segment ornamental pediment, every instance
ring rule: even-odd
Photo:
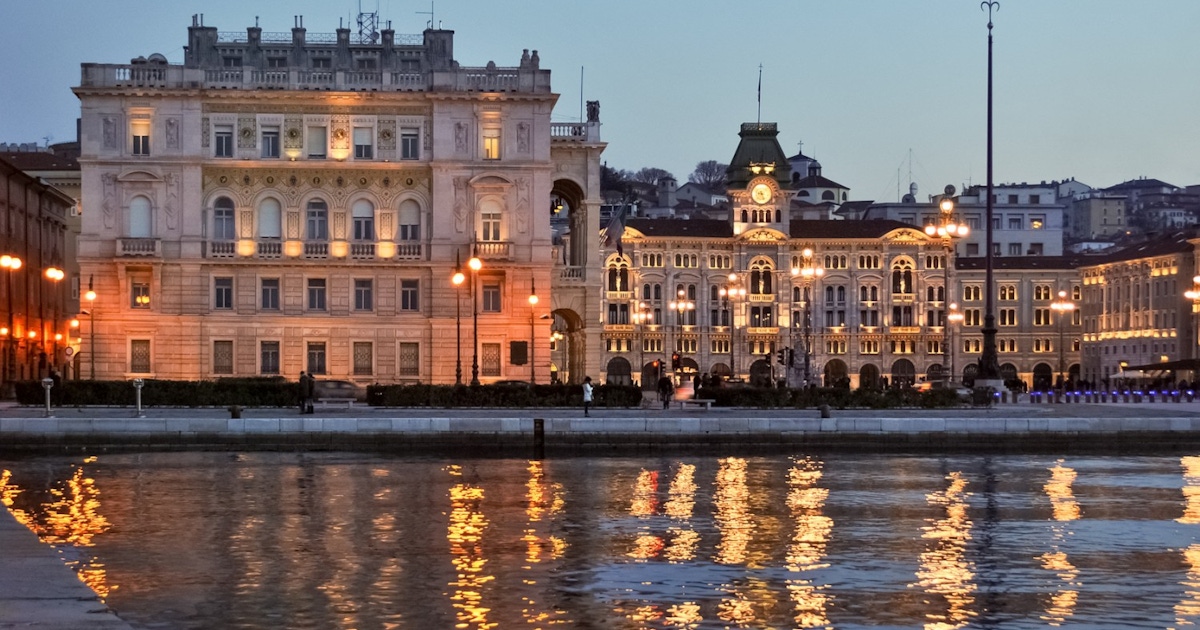
[[[883,237],[884,242],[901,243],[916,243],[928,240],[926,235],[922,232],[915,229],[901,228],[890,232]]]
[[[761,228],[748,231],[742,234],[741,239],[745,241],[758,242],[778,242],[787,240],[787,236],[777,230]]]
[[[157,173],[157,169],[151,170],[140,168],[139,169],[123,171],[117,178],[117,181],[124,183],[145,182],[161,182],[163,178]]]

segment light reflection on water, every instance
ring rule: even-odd
[[[43,540],[62,546],[84,580],[138,628],[500,628],[515,627],[696,628],[1041,627],[1045,626],[1191,628],[1200,616],[1200,457],[921,457],[845,455],[744,458],[577,458],[546,460],[443,460],[348,454],[176,453],[101,456],[97,458],[36,457],[0,463],[0,501]]]

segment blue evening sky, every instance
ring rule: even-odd
[[[826,176],[851,188],[851,198],[893,201],[911,179],[920,185],[918,199],[951,184],[985,183],[986,14],[976,0],[762,0],[756,3],[623,0],[437,0],[436,21],[455,32],[455,56],[463,66],[516,66],[523,48],[537,49],[560,97],[553,119],[571,121],[580,115],[580,73],[585,100],[600,100],[606,162],[616,168],[662,167],[684,182],[698,161],[731,159],[740,122],[756,120],[758,65],[763,65],[762,120],[779,122],[781,143],[790,156],[799,145],[822,162]],[[1200,54],[1195,31],[1200,22],[1200,3],[1195,0],[1003,0],[995,18],[995,178],[997,182],[1075,178],[1097,187],[1132,178],[1153,176],[1179,186],[1200,183]],[[192,13],[205,13],[205,25],[241,32],[259,16],[264,31],[290,31],[295,14],[303,14],[308,32],[333,32],[340,18],[353,22],[358,0],[208,0],[201,2],[130,0],[5,1],[0,9],[0,78],[0,141],[72,140],[79,104],[69,89],[78,83],[80,62],[126,63],[133,57],[158,52],[179,63]],[[363,0],[365,9],[377,8],[398,33],[420,33],[428,19],[429,1]]]

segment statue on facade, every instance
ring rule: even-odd
[[[586,105],[587,117],[587,122],[599,122],[600,103],[597,99],[596,101],[587,101]]]

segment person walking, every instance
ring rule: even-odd
[[[305,384],[305,396],[306,414],[315,414],[314,404],[315,394],[315,378],[312,374],[308,374]]]
[[[582,387],[583,389],[583,405],[585,417],[589,417],[589,409],[593,401],[593,388],[590,376],[585,377]]]
[[[309,377],[305,371],[301,371],[298,383],[298,394],[299,412],[303,414],[307,413],[308,405],[308,401],[307,396],[308,392],[308,388],[307,384]]]
[[[658,380],[657,389],[664,410],[668,409],[670,401],[674,388],[670,378],[666,375],[664,375]]]

